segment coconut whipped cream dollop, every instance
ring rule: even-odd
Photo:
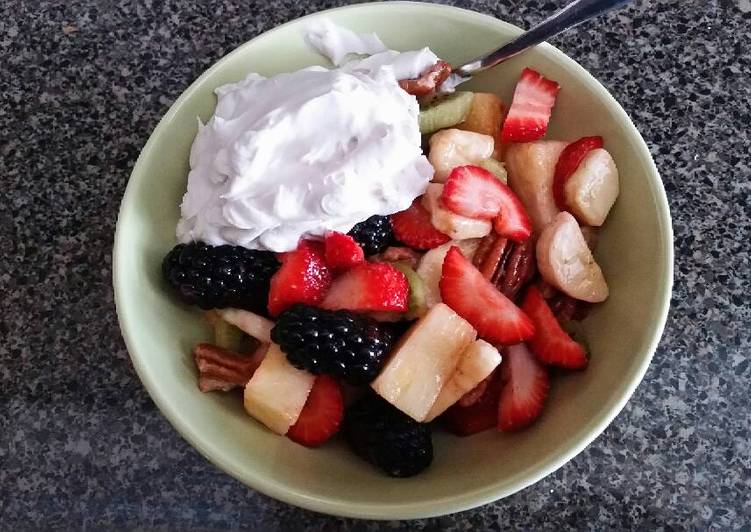
[[[251,73],[245,80],[218,88],[215,114],[205,125],[200,123],[191,151],[187,191],[183,199],[177,233],[180,242],[200,240],[213,245],[230,244],[279,252],[294,250],[302,237],[323,237],[328,230],[347,232],[356,224],[373,215],[387,215],[408,208],[414,199],[424,192],[434,172],[421,150],[417,100],[399,87],[398,80],[417,77],[439,59],[428,48],[402,53],[387,49],[375,34],[359,35],[321,19],[307,28],[306,41],[338,67],[333,69],[312,67],[267,78]]]

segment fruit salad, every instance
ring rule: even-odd
[[[404,116],[420,134],[421,155],[398,149],[387,152],[408,154],[408,175],[425,160],[430,179],[413,178],[402,199],[387,202],[391,213],[369,213],[349,222],[356,210],[336,210],[335,231],[325,224],[301,235],[292,249],[280,251],[270,244],[294,234],[282,221],[267,222],[258,238],[236,243],[206,242],[179,228],[182,241],[167,253],[161,268],[171,290],[185,303],[202,308],[214,338],[194,348],[198,390],[208,393],[236,393],[249,416],[272,432],[312,449],[340,437],[357,456],[393,477],[413,476],[426,469],[433,461],[432,431],[446,431],[462,438],[488,430],[504,432],[524,430],[544,415],[551,380],[562,371],[586,371],[590,356],[581,337],[571,334],[593,305],[608,299],[608,284],[593,255],[598,233],[619,193],[618,170],[601,136],[557,140],[546,136],[560,85],[529,67],[522,72],[509,103],[495,94],[460,91],[435,99],[436,87],[450,78],[450,66],[431,57],[432,64],[409,77],[392,76],[380,82],[393,84],[419,113]],[[336,34],[360,54],[385,55],[378,37]],[[329,25],[309,39],[328,52],[337,66],[345,68],[344,55],[326,40]],[[244,240],[255,232],[250,224],[242,228]],[[214,215],[195,218],[194,230]]]

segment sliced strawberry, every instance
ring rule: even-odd
[[[458,402],[451,406],[442,416],[445,427],[451,432],[459,436],[467,436],[496,427],[498,423],[498,405],[501,388],[500,372],[496,371],[490,377],[481,396],[469,406],[463,406]]]
[[[408,310],[409,286],[406,276],[390,264],[365,262],[352,268],[337,278],[334,282],[320,305],[323,309],[334,310],[347,310],[363,312],[404,312]]]
[[[522,343],[507,348],[504,352],[500,372],[503,385],[498,406],[498,428],[502,431],[513,431],[526,427],[539,417],[543,409],[550,385],[547,369],[541,364],[529,350],[526,345]]]
[[[547,79],[533,69],[525,68],[516,86],[511,106],[504,122],[502,130],[502,143],[523,142],[528,142],[540,139],[545,135],[552,110],[560,87],[558,83]]]
[[[449,237],[435,228],[431,223],[431,218],[430,214],[422,205],[418,197],[407,210],[391,215],[391,220],[394,234],[397,240],[414,249],[425,250],[434,248],[449,241]]]
[[[268,308],[270,315],[275,316],[295,303],[302,303],[310,305],[317,305],[323,298],[332,281],[331,271],[326,264],[323,245],[319,242],[301,241],[296,251],[278,254],[278,258],[283,264],[271,279]]]
[[[506,345],[518,343],[532,336],[534,332],[534,326],[531,320],[475,268],[462,254],[458,247],[452,246],[444,259],[441,278],[439,283],[442,300],[467,321],[477,330],[480,337],[492,343]]]
[[[345,271],[358,264],[364,262],[364,251],[351,236],[336,232],[330,232],[326,237],[324,242],[326,263],[333,271]]]
[[[554,176],[553,191],[554,197],[557,207],[561,210],[568,210],[565,197],[565,186],[567,181],[579,166],[585,157],[590,151],[603,147],[603,139],[599,136],[594,136],[590,137],[584,137],[567,145],[561,153],[557,162]]]
[[[445,207],[457,214],[471,218],[492,220],[497,216],[501,208],[506,187],[501,181],[488,171],[478,166],[467,165],[454,168],[447,178],[440,198]]]
[[[520,200],[511,189],[486,170],[472,165],[454,168],[449,175],[442,191],[441,200],[445,207],[457,214],[471,218],[486,219],[495,219],[495,229],[498,234],[518,242],[522,242],[530,236],[532,231],[531,222]]]
[[[538,289],[534,285],[529,287],[522,305],[522,310],[531,318],[535,326],[535,335],[527,341],[529,346],[540,361],[544,363],[568,369],[582,369],[587,366],[588,361],[585,349],[575,341],[563,330],[551,309]]]
[[[316,447],[324,443],[337,433],[340,427],[344,411],[344,404],[342,391],[340,385],[331,376],[321,375],[316,378],[305,404],[295,424],[290,427],[285,436],[302,445],[309,447]]]

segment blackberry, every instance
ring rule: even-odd
[[[251,250],[238,246],[223,245],[219,246],[212,246],[199,242],[176,245],[165,257],[162,264],[162,270],[164,277],[185,303],[197,305],[203,309],[230,307],[242,308],[265,315],[268,300],[270,280],[279,267],[279,263],[272,252]]]
[[[355,225],[352,230],[348,233],[363,249],[366,256],[374,255],[380,252],[393,243],[394,238],[390,218],[387,216],[374,215],[366,220]]]
[[[394,477],[408,477],[418,474],[432,464],[433,452],[430,427],[417,422],[378,396],[372,395],[362,399],[347,410],[344,422],[344,435],[350,446],[357,455]]]
[[[297,303],[279,315],[271,334],[272,341],[278,343],[292,365],[315,374],[327,374],[341,378],[353,385],[367,384],[377,376],[393,343],[394,336],[389,327],[369,318],[357,315],[347,311],[328,311]]]

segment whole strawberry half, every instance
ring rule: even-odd
[[[315,447],[321,445],[338,432],[343,418],[344,410],[344,404],[342,391],[338,382],[328,375],[319,375],[316,379],[305,404],[295,424],[291,426],[286,435],[291,440],[308,447]]]
[[[410,289],[406,276],[391,264],[365,262],[353,267],[335,279],[319,307],[329,310],[348,310],[358,312],[407,312],[409,299]]]
[[[402,243],[414,249],[425,250],[434,248],[449,241],[449,237],[435,228],[432,224],[430,214],[422,205],[418,197],[407,210],[391,215],[391,220],[394,236]]]
[[[529,142],[540,139],[545,135],[560,86],[557,82],[547,79],[533,69],[525,68],[516,86],[511,106],[502,128],[502,139],[503,143]]]
[[[525,313],[535,324],[535,335],[527,341],[529,346],[538,359],[543,363],[569,369],[584,369],[588,364],[587,354],[584,348],[570,337],[562,328],[548,304],[536,286],[529,286],[522,304],[522,309]]]
[[[270,286],[268,309],[271,316],[275,316],[296,303],[302,303],[314,306],[321,302],[332,281],[332,274],[326,263],[323,243],[302,240],[295,251],[278,254],[278,258],[283,264],[271,279]]]
[[[534,334],[534,326],[531,320],[511,301],[507,298],[464,257],[458,247],[452,246],[444,259],[440,283],[441,299],[474,327],[480,337],[494,344],[511,345],[525,340]]]
[[[494,226],[497,233],[518,242],[522,242],[530,236],[532,231],[531,222],[520,200],[512,190],[487,170],[476,166],[468,165],[454,168],[449,175],[442,191],[441,200],[447,208],[457,214],[471,218],[495,220]]]
[[[549,389],[550,384],[547,370],[530,351],[525,344],[521,343],[505,349],[500,370],[503,385],[498,405],[498,428],[502,431],[512,431],[521,429],[533,423],[542,413]]]

